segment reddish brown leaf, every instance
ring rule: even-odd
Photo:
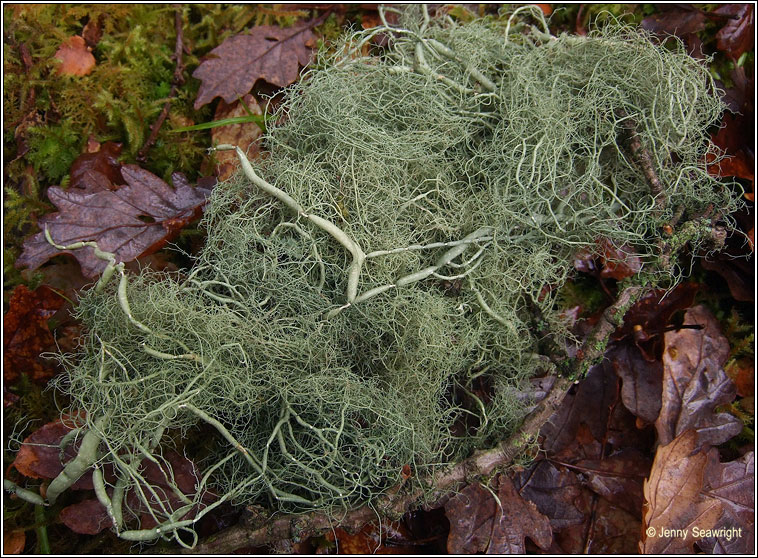
[[[122,149],[122,143],[107,142],[97,146],[97,150],[83,154],[77,157],[70,169],[70,181],[69,188],[78,188],[92,192],[103,190],[113,190],[119,185],[126,184],[120,170],[121,166],[119,159]]]
[[[528,537],[544,550],[549,549],[552,542],[552,534],[549,520],[539,512],[534,504],[523,499],[507,476],[501,474],[498,478],[498,496],[502,509],[497,503],[491,493],[478,484],[471,484],[445,504],[445,512],[450,523],[450,531],[447,543],[449,553],[453,554],[485,552],[489,554],[521,554],[525,552],[525,539]]]
[[[26,542],[26,537],[23,529],[15,529],[17,530],[4,531],[3,554],[20,554],[23,552]]]
[[[108,528],[113,525],[112,521],[109,517],[106,510],[97,499],[87,499],[64,508],[60,511],[60,518],[63,523],[73,531],[80,534],[91,535],[95,535]]]
[[[737,361],[732,361],[725,369],[726,373],[735,384],[737,395],[741,397],[750,397],[754,396],[755,380],[754,362],[750,359],[745,358]]]
[[[718,7],[714,12],[720,14],[734,16],[716,35],[717,43],[717,48],[736,61],[743,53],[753,49],[754,45],[754,5],[745,3],[743,4],[725,4]]]
[[[413,546],[400,544],[386,545],[386,540],[390,537],[394,540],[410,540],[410,536],[400,523],[386,521],[382,522],[381,530],[376,523],[365,524],[357,533],[350,533],[339,527],[332,532],[326,532],[326,540],[337,543],[337,553],[351,555],[380,554],[414,554],[416,550]]]
[[[703,30],[707,19],[705,15],[698,8],[680,4],[670,6],[660,5],[660,12],[644,18],[641,23],[642,28],[655,34],[663,36],[671,35],[682,36],[689,33],[695,33]]]
[[[4,341],[3,360],[3,376],[6,384],[12,384],[21,374],[25,374],[34,381],[41,382],[45,381],[54,375],[56,371],[55,366],[39,357],[41,353],[56,349],[55,340],[48,327],[47,320],[59,310],[65,302],[64,298],[48,287],[42,286],[31,292],[25,285],[19,285],[14,290],[9,303],[9,309],[4,317],[3,332]]]
[[[627,246],[615,246],[608,239],[602,238],[597,241],[594,251],[581,250],[575,255],[574,266],[577,270],[607,279],[621,280],[634,275],[641,269],[642,265],[640,258]]]
[[[262,134],[261,128],[253,122],[223,126],[212,129],[211,136],[213,144],[227,144],[236,145],[246,152],[249,159],[253,159],[257,157],[260,151],[260,145],[259,140]],[[218,162],[216,169],[216,175],[219,181],[227,180],[239,169],[239,160],[235,152],[231,151],[216,152],[215,157]],[[247,112],[242,104],[237,102],[230,105],[221,100],[216,109],[215,120],[219,120],[234,117],[246,116]],[[262,114],[261,109],[253,95],[247,94],[241,101],[255,114]]]
[[[289,28],[281,28],[277,26],[260,26],[252,28],[249,34],[242,34],[231,37],[210,52],[213,57],[203,61],[193,73],[193,77],[202,81],[194,106],[196,110],[220,95],[229,104],[249,93],[256,81],[262,79],[274,85],[284,87],[299,79],[299,66],[305,66],[310,62],[312,50],[316,37],[311,30],[313,21],[300,22]]]
[[[70,432],[77,423],[77,419],[67,416],[64,421],[60,419],[42,426],[25,439],[15,458],[13,465],[16,470],[23,475],[30,478],[53,479],[64,469],[61,460],[60,442],[65,435]],[[73,484],[73,489],[89,489],[93,487],[90,473],[83,476]],[[77,443],[68,444],[63,456],[64,463],[74,457],[76,453]]]
[[[702,447],[694,430],[689,430],[658,449],[650,475],[644,486],[646,502],[643,519],[644,532],[639,548],[646,554],[680,553],[693,553],[693,544],[701,538],[698,530],[714,529],[722,514],[724,506],[720,500],[702,493],[708,461],[707,449]],[[718,452],[711,447],[711,452]]]
[[[62,62],[57,70],[59,75],[63,75],[84,76],[90,73],[96,64],[95,58],[91,53],[84,39],[80,36],[76,35],[71,37],[62,44],[53,57]]]
[[[209,191],[201,188],[192,188],[182,174],[176,172],[173,176],[174,189],[151,173],[134,165],[125,165],[120,168],[127,185],[115,190],[98,190],[87,182],[86,175],[83,180],[87,186],[85,191],[52,187],[48,190],[48,196],[59,209],[58,213],[47,215],[39,219],[40,229],[47,227],[53,240],[60,245],[68,245],[82,241],[95,241],[101,250],[115,254],[117,261],[127,262],[158,250],[178,234],[179,230],[199,216]],[[94,277],[105,268],[106,262],[95,257],[91,246],[70,251],[57,249],[46,241],[44,233],[40,232],[24,242],[24,251],[16,262],[17,266],[35,269],[54,256],[65,253],[70,254],[77,258],[86,277]]]
[[[102,37],[103,33],[103,26],[105,18],[105,14],[101,14],[96,18],[90,18],[89,20],[82,30],[82,36],[88,47],[93,48],[95,47]]]
[[[661,412],[655,424],[660,444],[665,445],[684,432],[691,429],[695,430],[700,444],[718,445],[738,434],[742,429],[742,423],[735,417],[727,413],[715,413],[715,407],[731,402],[735,396],[735,387],[722,368],[729,355],[728,341],[721,333],[718,323],[710,312],[703,306],[696,306],[686,311],[684,325],[700,325],[703,329],[684,329],[665,333],[665,349],[663,359],[663,391]]]
[[[659,360],[662,349],[662,334],[670,324],[671,319],[675,313],[692,305],[694,297],[700,286],[694,283],[684,283],[677,286],[673,291],[653,290],[630,308],[624,318],[624,324],[610,336],[614,340],[631,339],[640,350],[645,360],[654,361]]]

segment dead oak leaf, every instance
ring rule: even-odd
[[[254,122],[221,126],[212,129],[211,134],[213,145],[228,144],[240,147],[251,160],[260,154],[260,140],[262,133],[261,128]],[[215,114],[215,120],[247,116],[246,105],[254,114],[261,115],[262,111],[257,101],[253,95],[249,94],[231,105],[223,101],[218,104]],[[234,151],[219,151],[214,154],[217,162],[216,171],[218,181],[225,181],[232,177],[237,171],[239,167],[239,159]]]
[[[660,443],[665,445],[690,428],[696,430],[700,444],[718,445],[738,434],[742,429],[742,423],[735,417],[727,413],[715,413],[714,409],[733,400],[736,394],[736,388],[722,367],[729,356],[729,343],[721,332],[715,317],[703,306],[695,306],[685,313],[684,325],[699,326],[703,329],[684,329],[668,332],[664,335],[663,374],[663,387],[661,411],[655,423]]]
[[[485,552],[489,554],[522,554],[526,551],[525,540],[528,537],[544,550],[549,549],[553,540],[550,522],[537,508],[534,503],[523,499],[509,478],[501,474],[498,478],[498,493],[499,505],[491,493],[479,484],[471,484],[445,504],[445,512],[450,523],[450,532],[447,543],[448,552],[452,554]]]
[[[83,37],[76,35],[66,40],[55,53],[54,58],[62,62],[56,71],[60,75],[84,76],[90,73],[96,64],[96,60],[90,51]]]
[[[643,510],[643,535],[639,548],[645,554],[692,553],[694,543],[701,538],[697,536],[700,530],[714,529],[723,512],[724,506],[720,500],[702,493],[704,485],[706,467],[709,460],[708,451],[717,453],[716,448],[706,449],[699,444],[697,431],[687,430],[668,444],[658,448],[649,478],[644,484],[645,506]]]
[[[311,29],[313,22],[299,22],[290,28],[281,28],[277,26],[260,26],[252,28],[249,34],[242,34],[231,37],[210,52],[213,57],[203,61],[193,73],[193,77],[202,81],[194,106],[196,110],[218,96],[222,97],[226,103],[230,104],[248,93],[259,78],[277,86],[284,87],[299,79],[299,66],[305,66],[310,62],[312,53],[311,45],[315,44],[316,37]]]
[[[57,477],[64,467],[64,463],[75,456],[79,443],[75,441],[66,447],[62,456],[60,446],[62,439],[78,425],[83,421],[77,417],[65,416],[43,426],[39,428],[25,439],[16,455],[13,466],[19,473],[29,478],[50,479]],[[72,489],[93,489],[91,473],[86,473],[73,484]]]
[[[54,375],[56,371],[55,367],[40,358],[41,353],[55,349],[55,341],[46,321],[55,314],[65,303],[64,298],[48,287],[42,286],[31,292],[25,285],[19,285],[14,290],[9,302],[9,308],[4,317],[3,332],[4,341],[3,352],[3,375],[6,385],[13,383],[21,374],[25,374],[34,381],[45,381]]]
[[[715,9],[714,13],[734,17],[716,33],[717,48],[736,61],[744,53],[754,48],[754,8],[752,4],[745,3],[743,4],[724,4]]]
[[[724,513],[716,525],[713,533],[698,544],[705,552],[728,554],[750,554],[754,547],[755,498],[754,485],[755,470],[754,453],[750,452],[733,462],[719,463],[718,452],[712,451],[709,454],[709,462],[706,471],[706,486],[703,491],[706,496],[718,499],[724,506]]]
[[[123,165],[120,172],[127,184],[115,190],[90,188],[84,190],[50,187],[47,195],[60,211],[38,219],[41,230],[47,228],[53,240],[60,245],[68,245],[83,241],[95,241],[101,250],[115,254],[117,261],[128,262],[158,250],[177,235],[180,229],[198,217],[210,192],[203,188],[193,188],[182,174],[176,172],[172,177],[175,188],[169,186],[155,175],[135,165]],[[16,262],[17,266],[35,269],[57,254],[71,254],[79,261],[84,275],[95,278],[108,263],[95,257],[91,246],[73,250],[60,250],[47,242],[43,231],[24,241],[24,251]]]

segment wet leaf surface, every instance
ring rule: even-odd
[[[61,62],[57,70],[58,74],[62,75],[77,76],[84,76],[90,73],[97,63],[85,41],[81,36],[75,35],[64,41],[53,57]]]
[[[679,435],[690,429],[696,430],[700,444],[718,445],[738,434],[742,429],[742,423],[735,417],[727,413],[715,413],[715,407],[731,402],[736,394],[736,388],[722,368],[729,355],[729,345],[713,315],[704,306],[695,306],[685,313],[685,325],[698,325],[703,329],[683,329],[666,333],[663,360],[663,388],[661,412],[655,424],[660,443],[666,445]]]
[[[113,190],[126,183],[121,173],[121,164],[119,160],[122,149],[122,144],[113,142],[107,142],[93,146],[95,150],[78,156],[70,168],[70,179],[69,188],[78,188],[92,192],[103,190]]]
[[[199,217],[209,192],[206,188],[192,188],[183,175],[176,173],[172,176],[174,188],[169,186],[155,175],[135,165],[123,165],[120,170],[127,184],[117,189],[100,189],[88,178],[97,173],[91,173],[82,179],[87,188],[63,190],[54,186],[48,190],[48,196],[60,211],[38,219],[40,228],[47,227],[53,240],[60,245],[68,245],[82,241],[95,241],[101,250],[115,254],[117,261],[127,262],[158,250],[177,235],[180,229]],[[79,262],[85,276],[96,277],[108,263],[95,257],[91,247],[74,250],[60,250],[47,242],[42,231],[24,242],[24,251],[16,262],[17,266],[35,269],[54,256],[61,254],[72,254]]]
[[[744,52],[754,49],[754,4],[742,3],[744,4],[725,4],[715,8],[714,13],[733,16],[721,29],[716,35],[717,43],[717,48],[736,61]]]
[[[55,339],[49,329],[47,321],[64,305],[65,299],[45,285],[31,292],[25,285],[19,285],[14,290],[10,300],[8,312],[4,315],[3,332],[4,341],[3,352],[3,369],[4,387],[10,387],[23,373],[35,382],[45,382],[57,372],[56,366],[50,361],[44,359],[39,355],[56,349]],[[4,397],[5,407],[13,399],[9,391]]]
[[[210,52],[211,57],[202,62],[194,72],[193,77],[202,81],[194,107],[198,109],[218,96],[229,104],[249,93],[256,81],[262,79],[273,85],[284,87],[296,81],[299,76],[299,67],[307,65],[310,61],[316,37],[311,30],[313,22],[299,22],[291,27],[263,26],[253,27],[248,34],[242,34],[231,37]]]
[[[492,493],[477,483],[468,486],[445,505],[445,510],[450,522],[450,532],[447,544],[448,552],[452,554],[469,554],[483,552],[490,554],[523,554],[526,548],[527,537],[544,550],[549,549],[552,542],[552,534],[550,522],[547,517],[541,514],[533,503],[523,499],[507,476],[501,474],[497,480],[499,505]]]

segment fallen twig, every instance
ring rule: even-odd
[[[174,57],[176,64],[169,95],[160,114],[151,127],[151,132],[149,137],[138,153],[136,158],[140,162],[145,162],[147,157],[148,152],[157,139],[161,127],[168,115],[171,104],[176,96],[179,88],[185,83],[183,53],[184,48],[183,35],[182,10],[180,5],[175,5],[175,19],[176,39]]]
[[[350,511],[340,518],[321,513],[292,514],[262,519],[253,517],[249,514],[241,519],[239,523],[206,539],[194,548],[180,551],[186,554],[227,554],[243,547],[265,546],[279,540],[290,539],[302,540],[329,531],[338,526],[349,531],[355,532],[379,516],[400,517],[419,503],[426,491],[421,487],[405,491],[402,482],[372,503]],[[477,452],[473,456],[437,473],[431,478],[421,479],[420,483],[433,487],[432,493],[427,495],[423,503],[426,508],[436,508],[443,504],[458,486],[490,474],[497,468],[509,465],[539,433],[540,429],[555,412],[573,381],[559,377],[548,394],[527,417],[517,432],[493,448]],[[174,552],[169,548],[165,552]]]

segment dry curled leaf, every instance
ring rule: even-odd
[[[718,499],[702,493],[708,461],[708,450],[700,445],[697,433],[693,430],[688,430],[666,445],[658,448],[650,475],[644,486],[646,504],[644,510],[643,535],[639,549],[646,554],[681,553],[693,553],[693,543],[704,537],[698,536],[701,530],[714,529],[722,514],[724,504]],[[718,452],[711,447],[710,452]]]
[[[61,62],[56,72],[60,75],[84,76],[90,73],[96,64],[95,59],[82,36],[75,35],[66,40],[55,53],[54,57]]]
[[[471,484],[445,504],[445,512],[450,523],[450,531],[447,543],[449,553],[453,554],[485,552],[489,554],[523,554],[526,549],[525,539],[529,538],[545,551],[549,548],[552,542],[552,532],[549,519],[538,511],[534,503],[523,499],[507,476],[501,475],[497,479],[499,505],[491,493],[479,484]]]
[[[55,340],[46,323],[65,303],[65,299],[48,287],[42,286],[31,292],[25,285],[19,285],[14,290],[10,300],[8,312],[4,315],[3,332],[4,341],[3,352],[3,375],[6,385],[10,385],[22,374],[26,374],[30,379],[40,382],[45,381],[54,375],[56,370],[52,363],[41,358],[39,354],[56,349]],[[6,407],[9,401],[6,397],[5,401]]]
[[[260,26],[252,28],[249,34],[242,34],[231,37],[210,52],[211,58],[204,60],[193,73],[193,77],[202,81],[194,106],[196,110],[219,96],[228,104],[249,93],[258,78],[276,86],[284,87],[299,79],[299,66],[306,66],[310,61],[316,37],[311,30],[313,21],[300,22],[289,28],[281,28],[277,26]]]
[[[735,417],[727,413],[715,413],[715,407],[732,402],[736,394],[735,386],[724,371],[723,366],[729,355],[729,345],[727,339],[721,334],[718,322],[704,306],[696,306],[686,311],[684,325],[698,326],[703,329],[682,329],[666,333],[664,338],[665,348],[663,358],[663,388],[661,412],[655,424],[660,443],[664,446],[689,429],[695,430],[700,444],[720,445],[742,431],[742,423]]]
[[[91,184],[85,190],[50,187],[47,195],[60,211],[43,217],[38,222],[41,229],[47,228],[53,240],[60,245],[68,245],[84,241],[95,241],[101,250],[115,254],[117,261],[127,262],[156,251],[176,236],[181,229],[199,216],[210,191],[202,188],[192,188],[182,173],[173,174],[173,189],[155,175],[135,165],[123,165],[120,170],[126,184],[118,189],[99,189]],[[96,258],[91,247],[69,250],[61,250],[47,242],[44,233],[40,232],[24,242],[24,251],[16,262],[17,266],[35,269],[54,256],[66,253],[77,257],[84,275],[95,278],[108,264],[104,260]],[[102,177],[102,173],[93,172],[86,176],[98,175]]]

